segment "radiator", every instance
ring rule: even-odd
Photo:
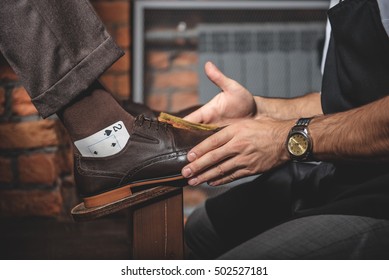
[[[238,25],[222,24],[202,24],[198,25],[199,37],[199,98],[201,103],[205,103],[220,91],[213,83],[209,81],[204,72],[203,67],[206,61],[212,61],[228,76],[245,86],[252,94],[270,97],[278,97],[287,98],[299,96],[309,92],[320,91],[321,87],[321,74],[320,69],[322,49],[325,33],[325,23],[308,23],[242,24]]]

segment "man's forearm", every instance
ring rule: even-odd
[[[254,97],[257,106],[257,110],[258,114],[265,115],[277,119],[290,119],[302,117],[308,117],[323,114],[321,106],[321,100],[320,93],[311,93],[300,97],[288,99],[276,98],[268,98],[257,96]]]
[[[330,115],[320,116],[313,119],[309,126],[310,133],[313,141],[313,154],[319,160],[328,160],[332,161],[345,160],[369,161],[373,162],[389,160],[389,96],[364,106],[344,112]]]

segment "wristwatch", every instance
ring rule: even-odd
[[[297,161],[307,161],[311,159],[312,153],[312,140],[308,130],[308,126],[312,118],[300,118],[292,128],[289,133],[287,139],[286,146],[289,154],[292,160]]]

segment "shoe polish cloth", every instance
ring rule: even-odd
[[[82,139],[74,142],[75,146],[79,151],[82,156],[87,157],[105,157],[113,155],[119,153],[125,146],[129,140],[130,136],[123,122],[119,121],[99,131],[92,135]]]

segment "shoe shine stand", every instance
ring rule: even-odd
[[[129,209],[129,233],[132,259],[184,259],[183,220],[183,195],[182,188],[176,187],[161,186],[138,192],[129,197],[110,205],[104,207],[104,209],[92,208],[85,208],[83,202],[72,210],[72,215],[75,221],[88,221],[97,218],[113,211],[113,209]]]
[[[84,202],[72,209],[72,216],[77,221],[85,221],[94,219],[115,212],[119,209],[129,209],[130,217],[129,216],[130,228],[131,252],[133,259],[184,259],[183,220],[183,193],[182,188],[187,180],[183,179],[182,184],[178,182],[178,187],[161,186],[137,192],[128,197],[107,205],[101,207],[85,208]],[[173,116],[162,112],[157,119],[181,128],[191,130],[216,131],[220,128],[214,125],[199,124],[186,121],[179,117]],[[177,180],[173,183],[177,184]]]

